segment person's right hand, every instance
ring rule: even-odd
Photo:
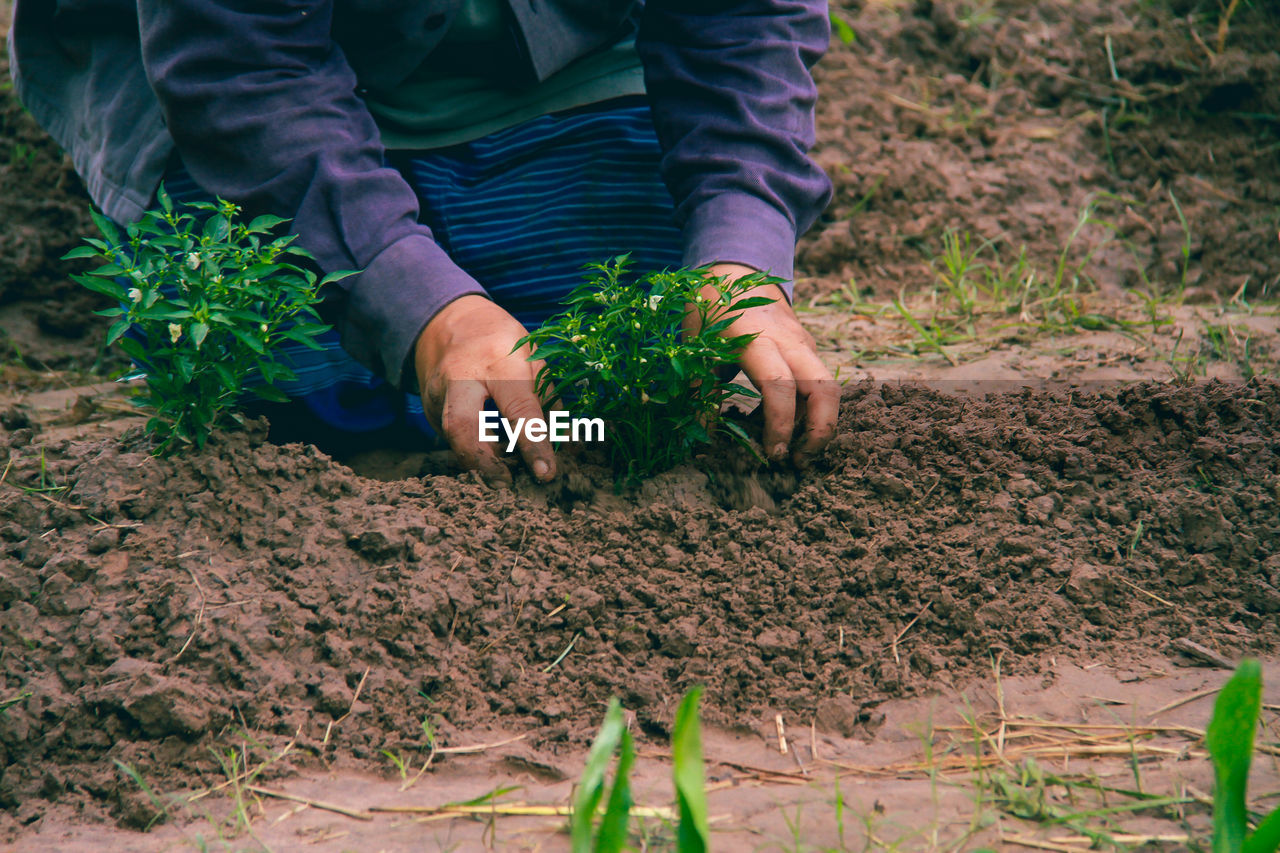
[[[487,481],[511,483],[511,472],[494,450],[500,445],[479,441],[480,415],[488,398],[493,400],[502,416],[513,422],[519,418],[546,418],[545,411],[535,389],[535,378],[543,362],[526,360],[531,353],[528,345],[512,352],[518,340],[526,334],[524,327],[509,313],[485,297],[473,294],[457,298],[434,316],[421,333],[415,346],[415,365],[425,413],[432,426],[445,437],[464,468],[478,470]],[[551,443],[529,441],[522,433],[517,447],[536,479],[545,482],[554,478],[556,469]]]

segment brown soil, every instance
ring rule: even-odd
[[[0,48],[0,361],[25,360],[38,369],[86,369],[94,364],[100,348],[101,320],[91,313],[104,305],[102,299],[69,280],[70,265],[58,259],[94,232],[89,213],[88,198],[69,161],[14,98],[10,90],[7,55]],[[4,6],[0,4],[0,45],[6,30]]]
[[[989,667],[992,651],[1005,649],[1013,671],[1034,671],[1048,653],[1099,659],[1164,649],[1172,638],[1188,637],[1224,652],[1272,652],[1280,638],[1280,534],[1273,509],[1280,494],[1280,385],[1254,384],[1003,395],[977,401],[911,388],[856,386],[845,391],[839,436],[820,464],[801,478],[683,469],[656,479],[632,497],[615,497],[602,470],[585,466],[553,489],[490,490],[469,477],[437,475],[386,483],[363,478],[305,445],[276,446],[250,434],[226,436],[202,453],[156,461],[137,440],[50,443],[37,450],[25,429],[5,438],[13,462],[0,501],[2,635],[5,684],[34,696],[9,711],[0,732],[0,801],[21,823],[36,819],[57,798],[102,806],[131,822],[148,814],[110,759],[146,767],[161,788],[211,781],[218,772],[207,748],[234,727],[273,737],[295,733],[320,754],[375,758],[379,750],[421,742],[422,715],[435,718],[446,741],[476,724],[537,728],[540,746],[584,744],[607,697],[618,694],[647,733],[662,736],[683,689],[707,684],[707,719],[721,725],[769,719],[777,709],[850,735],[876,726],[880,702],[962,681]],[[326,723],[347,711],[365,670],[358,727],[344,727],[322,748]],[[911,652],[898,655],[892,641],[913,619]]]
[[[838,3],[856,35],[853,45],[836,45],[818,69],[821,91],[818,157],[837,184],[836,201],[801,246],[800,265],[819,291],[850,281],[884,294],[928,277],[926,259],[940,249],[940,233],[951,228],[996,241],[1014,255],[1023,245],[1042,268],[1052,268],[1090,198],[1113,227],[1091,226],[1077,239],[1072,258],[1082,257],[1109,238],[1118,238],[1089,270],[1102,287],[1141,286],[1158,291],[1182,286],[1183,242],[1190,241],[1185,284],[1230,296],[1249,278],[1251,295],[1275,289],[1280,270],[1280,150],[1276,143],[1280,122],[1280,15],[1273,0],[1241,5],[1229,28],[1225,51],[1211,58],[1196,39],[1216,43],[1218,6],[1211,3],[1017,3],[917,1],[913,3]],[[1186,217],[1189,236],[1179,221],[1173,198]]]
[[[0,478],[0,700],[31,694],[0,715],[0,838],[35,831],[53,818],[145,825],[154,808],[112,760],[135,766],[161,791],[225,779],[212,754],[241,731],[272,745],[297,737],[299,759],[274,765],[271,775],[324,764],[386,769],[380,750],[419,749],[425,715],[447,745],[474,741],[477,727],[531,733],[537,761],[561,754],[571,775],[608,695],[619,694],[645,733],[660,742],[684,688],[705,683],[707,719],[720,726],[759,729],[780,712],[844,737],[874,733],[894,700],[966,685],[1003,650],[1006,672],[1052,672],[1056,660],[1131,661],[1185,636],[1222,653],[1275,653],[1280,639],[1280,387],[1273,382],[1016,391],[982,362],[965,366],[989,398],[866,383],[846,389],[837,440],[811,472],[732,470],[705,460],[618,497],[602,471],[584,462],[556,487],[493,491],[426,454],[370,453],[342,465],[309,445],[272,445],[260,430],[218,437],[204,452],[155,461],[135,431],[120,438],[75,373],[96,366],[96,382],[121,362],[97,362],[103,324],[56,259],[89,231],[84,196],[66,162],[6,92],[0,90],[0,445],[10,463]],[[946,229],[964,229],[1051,269],[1091,197],[1112,227],[1086,226],[1071,246],[1100,288],[1198,289],[1205,300],[1275,295],[1278,278],[1280,18],[1269,0],[1242,4],[1218,56],[1214,3],[923,3],[839,4],[858,37],[823,63],[819,157],[837,184],[836,202],[800,247],[801,299],[824,296],[851,279],[883,296],[929,280],[928,260]],[[828,315],[830,362],[857,345],[864,328]],[[1039,354],[1026,359],[1042,377],[1065,365]],[[1184,275],[1178,199],[1192,242]]]
[[[849,740],[827,732],[812,735],[804,721],[787,717],[788,755],[778,752],[776,724],[770,719],[762,732],[703,728],[714,849],[727,851],[1012,849],[1005,840],[1028,831],[1028,825],[998,813],[998,797],[974,802],[974,721],[987,733],[999,733],[1001,708],[1006,716],[1006,746],[989,739],[987,754],[1000,750],[1015,767],[1022,752],[1040,745],[1024,735],[1056,723],[1058,748],[1072,739],[1070,724],[1085,724],[1112,735],[1138,723],[1157,728],[1133,739],[1141,758],[1138,775],[1147,794],[1211,789],[1213,773],[1207,761],[1187,759],[1197,747],[1194,731],[1203,728],[1213,693],[1228,677],[1226,671],[1179,667],[1160,656],[1119,666],[1051,662],[1040,673],[1024,676],[992,673],[960,694],[945,689],[930,697],[892,700],[878,707],[885,720],[872,740]],[[497,785],[518,787],[499,800],[557,806],[569,801],[582,762],[581,753],[535,751],[511,732],[475,732],[467,744],[486,747],[474,753],[438,756],[426,775],[373,774],[362,768],[336,768],[269,783],[279,793],[358,810],[373,819],[361,820],[274,797],[252,805],[254,835],[219,845],[215,840],[230,834],[229,796],[172,805],[172,819],[143,836],[124,828],[47,820],[18,841],[12,853],[95,853],[108,848],[147,853],[199,848],[200,836],[211,849],[315,850],[324,853],[376,850],[388,853],[458,850],[546,851],[568,849],[561,820],[504,815],[495,821],[458,819],[421,823],[373,808],[428,808],[489,795]],[[645,744],[632,774],[633,797],[642,807],[667,806],[672,796],[670,751]],[[1115,823],[1125,831],[1154,835],[1208,837],[1209,808],[1192,804],[1181,812],[1121,816]],[[1043,802],[1063,813],[1100,807],[1096,793],[1050,786]],[[1087,762],[1094,780],[1134,781],[1133,755],[1120,754]],[[1280,781],[1280,766],[1262,759],[1255,763],[1251,791],[1274,791]],[[1085,760],[1042,754],[1038,760],[1048,773],[1079,773]],[[669,849],[670,829],[649,818],[647,849]],[[1268,704],[1280,702],[1280,668],[1266,671]],[[997,765],[988,774],[1017,780],[1019,773]],[[406,749],[401,755],[420,767],[423,751]],[[1038,792],[1029,785],[1021,802],[1024,807]],[[1074,832],[1057,826],[1047,840]],[[837,783],[844,814],[836,814]],[[1274,727],[1277,716],[1268,711],[1263,718]],[[904,651],[915,644],[910,635],[902,640]],[[359,715],[341,725],[360,725]]]

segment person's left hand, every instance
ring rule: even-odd
[[[831,440],[835,432],[840,395],[838,385],[818,356],[815,340],[800,324],[786,296],[778,285],[769,284],[751,289],[738,297],[765,296],[776,300],[770,304],[746,309],[723,333],[726,337],[759,333],[740,353],[739,366],[761,393],[764,410],[764,445],[766,457],[775,462],[783,461],[790,454],[794,463],[802,467]],[[734,280],[757,271],[741,264],[722,263],[710,267],[709,275]],[[708,285],[702,295],[707,298],[719,298],[714,286]],[[696,322],[696,314],[686,314],[686,322]],[[800,435],[795,435],[797,424],[803,429]]]

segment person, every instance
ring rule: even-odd
[[[223,197],[257,213],[283,216],[324,271],[357,269],[324,304],[336,327],[316,362],[298,351],[297,383],[283,389],[329,425],[356,435],[409,413],[444,436],[463,464],[491,478],[509,479],[509,470],[478,434],[479,412],[491,401],[507,419],[543,416],[533,381],[539,364],[513,345],[554,310],[585,264],[631,250],[634,268],[703,267],[730,278],[761,270],[786,281],[758,289],[774,303],[749,309],[724,334],[760,333],[741,353],[741,368],[763,394],[765,453],[804,465],[834,434],[839,391],[790,305],[795,243],[830,199],[830,182],[807,154],[813,142],[816,88],[810,71],[830,40],[827,3],[805,0],[130,0],[16,0],[9,46],[15,90],[33,115],[69,153],[95,204],[116,221],[132,221],[153,205],[162,181],[178,199]],[[522,442],[519,452],[537,480],[551,480],[557,471],[550,444]]]

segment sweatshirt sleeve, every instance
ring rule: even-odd
[[[830,36],[827,3],[814,0],[648,0],[643,11],[637,42],[658,135],[663,147],[662,174],[675,202],[677,220],[684,234],[684,262],[690,266],[733,261],[792,280],[796,238],[810,227],[831,198],[831,182],[807,154],[815,140],[814,115],[817,93],[810,69],[826,49]]]
[[[484,294],[483,288],[452,261],[418,220],[418,198],[396,170],[386,167],[377,127],[356,92],[356,77],[332,35],[333,0],[138,0],[142,53],[147,77],[161,104],[167,125],[187,169],[203,189],[253,210],[291,218],[298,244],[312,253],[323,270],[356,269],[364,272],[344,280],[338,325],[343,347],[357,360],[396,386],[412,382],[412,348],[423,327],[444,306],[466,293]]]

